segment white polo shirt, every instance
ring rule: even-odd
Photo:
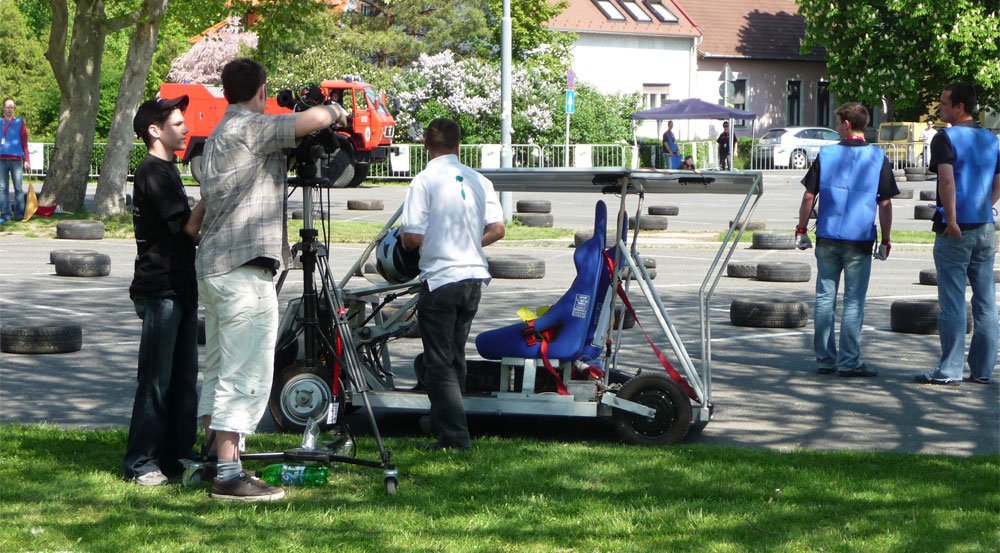
[[[456,155],[443,155],[430,160],[426,166],[412,181],[409,187],[401,218],[404,232],[423,235],[419,264],[422,280],[426,281],[430,291],[446,284],[474,278],[489,282],[490,276],[481,238],[487,225],[503,221],[502,209],[491,182],[476,171],[460,163]]]

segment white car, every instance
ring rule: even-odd
[[[762,137],[754,153],[754,165],[759,168],[782,167],[787,167],[795,169],[805,169],[815,160],[821,147],[839,142],[840,138],[837,132],[831,129],[822,127],[787,127],[768,130]]]

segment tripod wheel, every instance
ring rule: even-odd
[[[398,486],[398,480],[393,477],[386,477],[385,480],[386,492],[388,496],[392,496],[396,495],[397,490]]]
[[[287,431],[294,432],[301,432],[310,418],[319,419],[321,428],[325,430],[334,425],[325,423],[331,405],[335,400],[331,390],[332,374],[324,367],[307,367],[301,362],[297,362],[280,371],[275,378],[272,387],[268,407],[278,426]]]

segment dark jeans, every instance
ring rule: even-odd
[[[183,470],[179,460],[190,455],[196,439],[198,355],[197,348],[197,305],[185,305],[179,300],[159,298],[134,298],[135,311],[143,322],[138,361],[137,387],[133,408],[124,465],[125,478],[129,479],[158,469],[168,476],[178,475]]]
[[[431,431],[443,446],[466,448],[470,446],[470,438],[462,398],[467,372],[465,357],[465,348],[473,319],[478,309],[481,293],[481,280],[472,279],[445,285],[431,291],[424,285],[418,305],[418,322],[424,348],[421,363],[416,363],[415,369],[419,380],[426,387],[431,405]]]

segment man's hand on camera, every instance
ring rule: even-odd
[[[891,248],[891,243],[887,240],[883,240],[878,246],[873,256],[875,259],[882,260],[886,260],[890,254]]]
[[[806,227],[800,225],[795,228],[795,245],[800,250],[804,250],[812,248],[812,243],[807,233]]]

